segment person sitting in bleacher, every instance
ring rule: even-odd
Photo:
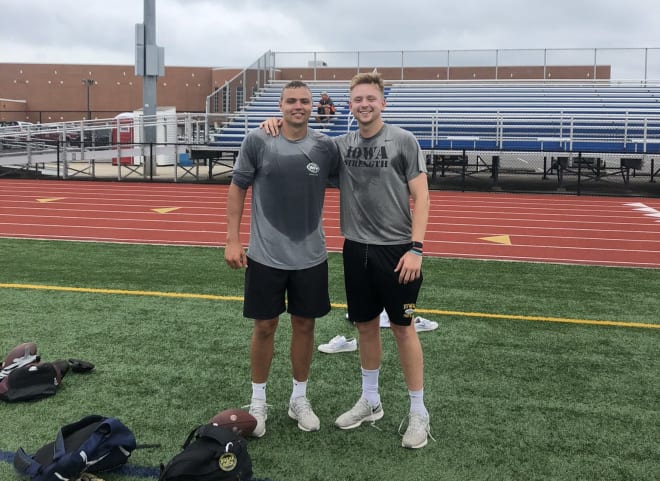
[[[329,96],[325,90],[321,94],[321,98],[317,105],[317,114],[316,121],[322,123],[326,123],[330,121],[332,115],[334,115],[336,110],[334,104],[332,100]]]

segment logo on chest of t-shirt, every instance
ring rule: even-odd
[[[349,146],[345,154],[344,161],[345,165],[349,167],[358,167],[387,168],[389,160],[386,147],[383,144],[382,146],[368,147],[353,147]]]
[[[309,162],[306,166],[306,168],[310,175],[318,175],[320,171],[320,169],[319,165],[313,162]]]

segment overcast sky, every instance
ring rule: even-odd
[[[173,66],[245,67],[267,52],[447,50],[480,49],[660,47],[660,0],[462,0],[458,1],[424,0],[156,0],[157,44],[165,48],[165,65]],[[134,25],[144,20],[143,0],[0,0],[0,62],[134,65]]]

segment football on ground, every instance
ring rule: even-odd
[[[31,355],[35,355],[37,351],[36,343],[31,342],[20,344],[13,348],[7,355],[2,363],[0,367],[4,368],[12,364],[15,360],[25,356]]]
[[[238,435],[245,437],[250,435],[256,427],[257,421],[248,411],[241,409],[227,409],[218,413],[211,418],[209,422],[219,427],[229,430]]]

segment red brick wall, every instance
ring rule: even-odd
[[[0,65],[0,98],[10,99],[0,106],[0,115],[5,120],[25,120],[33,122],[47,122],[79,120],[87,116],[87,87],[82,82],[86,79],[93,79],[94,83],[89,89],[91,118],[110,118],[119,113],[142,108],[142,78],[134,76],[134,66],[105,65],[22,64],[6,63]],[[157,84],[158,105],[175,106],[178,112],[205,112],[205,98],[216,88],[220,88],[243,70],[237,68],[179,67],[166,67],[164,76],[159,78]],[[381,68],[376,66],[386,80],[433,80],[541,79],[545,76],[543,67],[530,66],[508,67],[447,67]],[[319,67],[315,68],[290,68],[278,70],[276,79],[312,81],[316,71],[316,79],[346,81],[358,72],[357,68]],[[594,73],[594,66],[553,66],[545,68],[546,79],[561,80],[571,79],[592,80]],[[248,99],[260,79],[256,71],[249,71],[232,82],[231,110],[236,108],[234,91],[245,83]],[[598,79],[609,79],[610,66],[598,66],[596,73]],[[360,67],[359,72],[371,72],[374,67]]]

